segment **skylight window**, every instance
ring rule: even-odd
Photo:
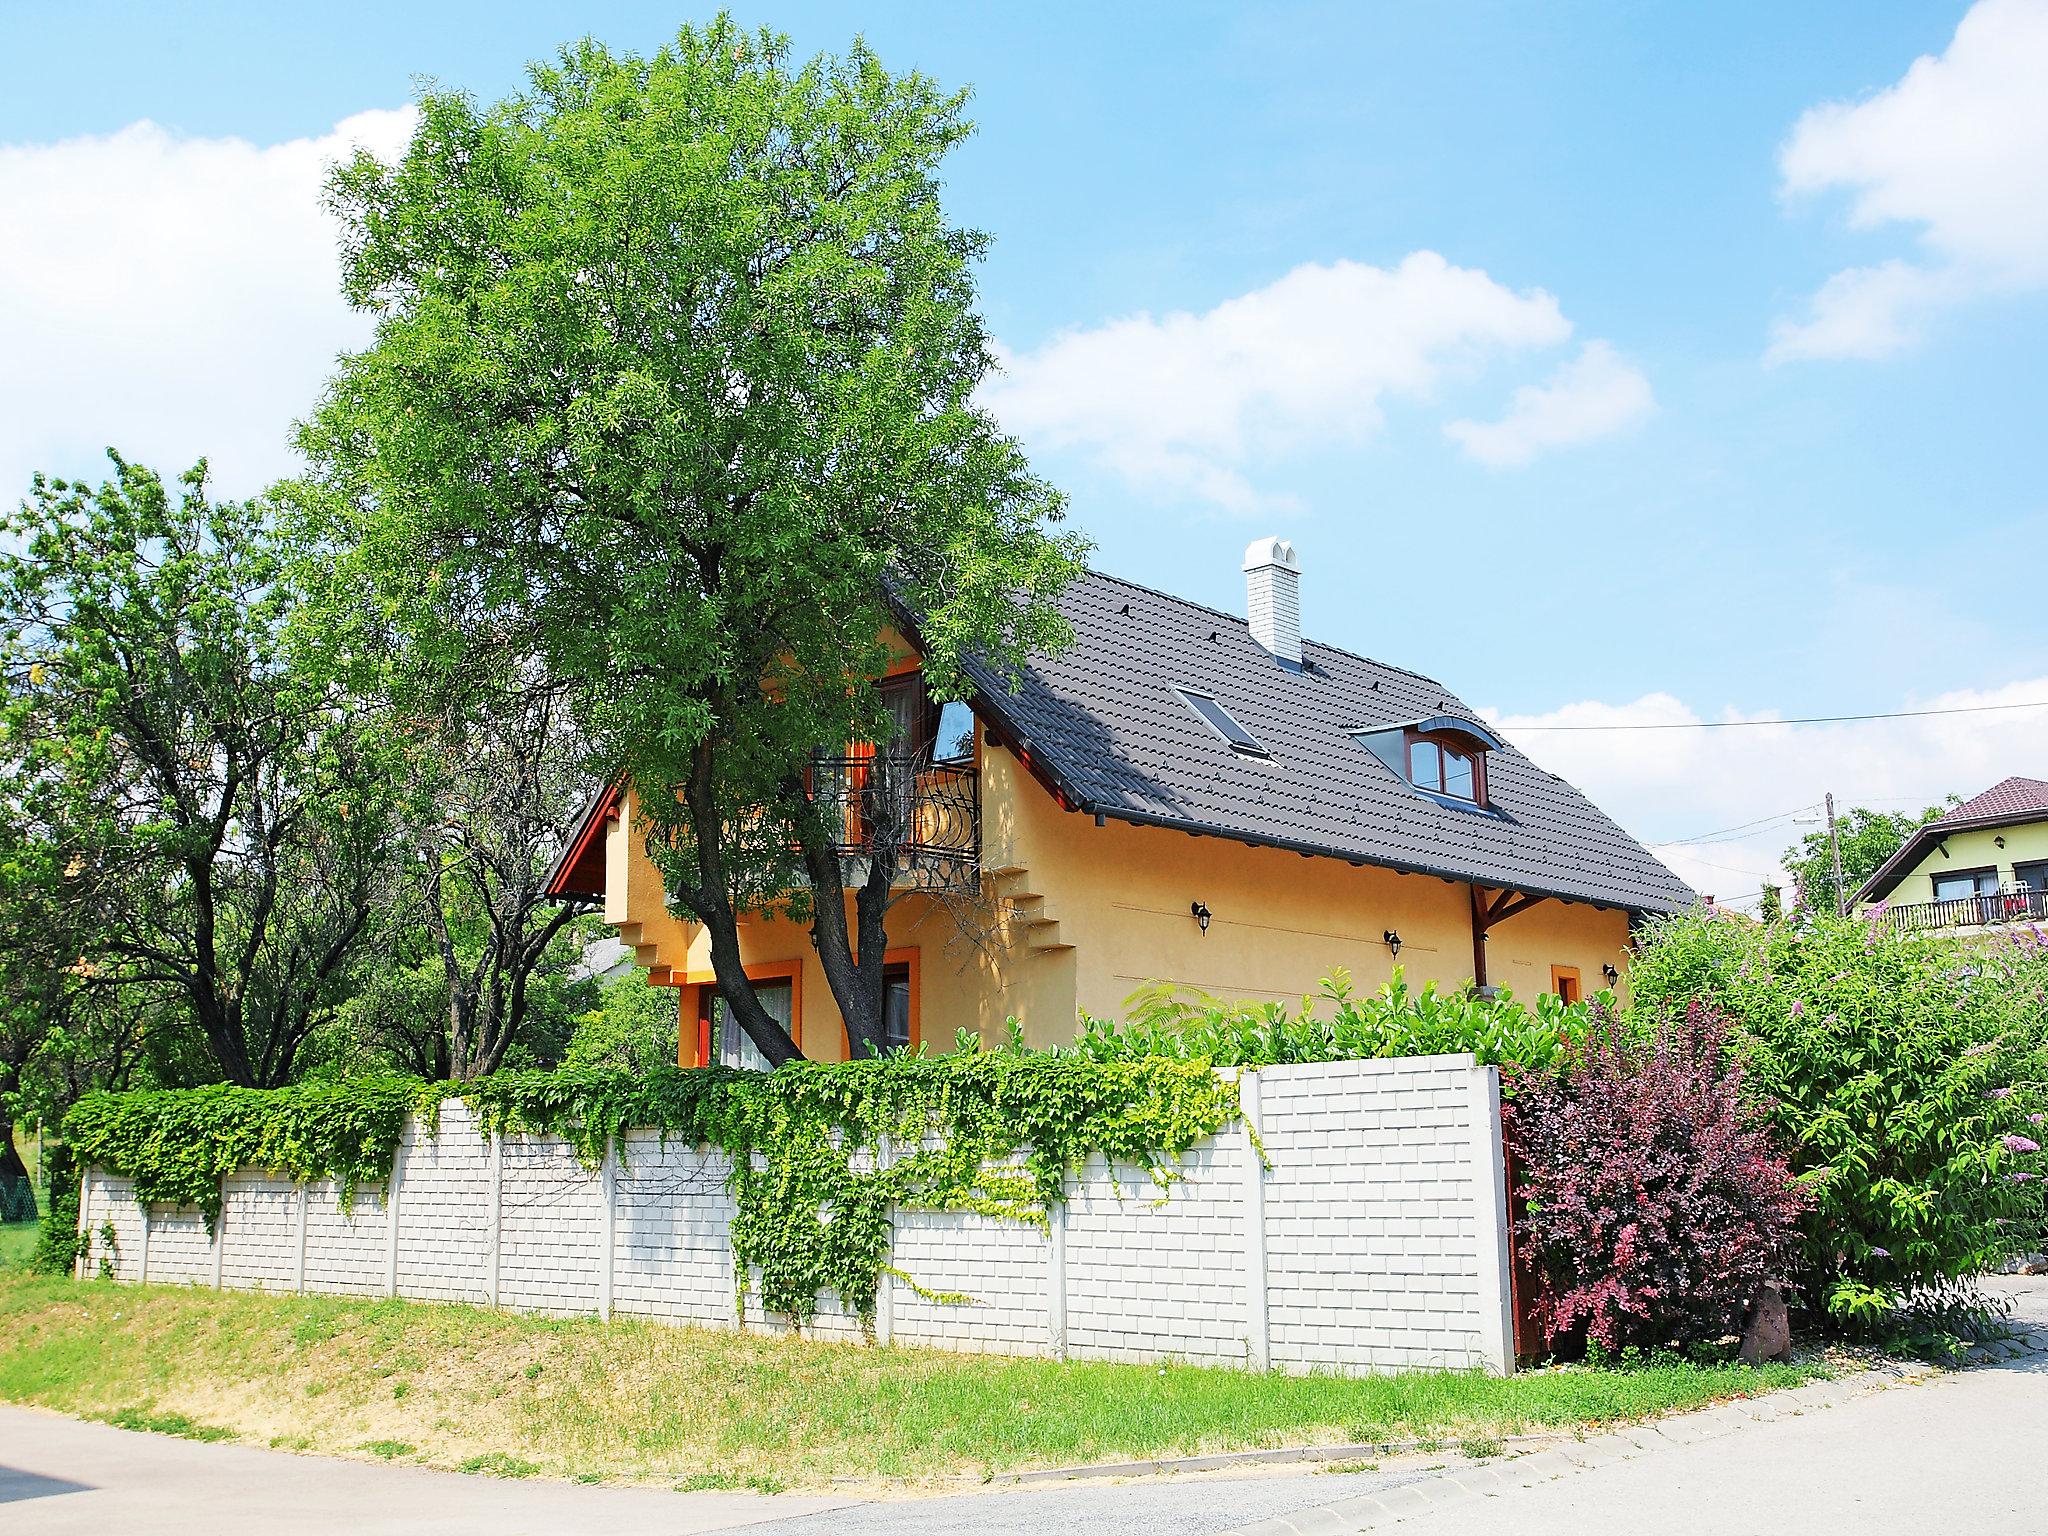
[[[1266,748],[1213,698],[1183,689],[1176,689],[1179,695],[1197,715],[1237,752],[1251,756],[1266,757],[1270,755]]]

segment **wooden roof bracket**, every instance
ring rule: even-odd
[[[1489,988],[1486,943],[1490,929],[1518,914],[1549,899],[1547,896],[1502,889],[1488,895],[1485,888],[1475,883],[1468,887],[1471,901],[1474,969],[1474,986],[1481,989]]]

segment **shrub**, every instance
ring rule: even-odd
[[[47,1150],[45,1166],[50,1186],[35,1245],[25,1263],[31,1272],[49,1275],[69,1275],[87,1245],[86,1235],[79,1232],[79,1172],[68,1148],[60,1144]]]
[[[1156,983],[1131,994],[1123,1024],[1083,1015],[1081,1034],[1070,1051],[1100,1061],[1152,1056],[1206,1060],[1218,1066],[1257,1066],[1472,1052],[1483,1063],[1540,1069],[1554,1063],[1568,1042],[1584,1035],[1590,1015],[1586,1003],[1567,1005],[1547,994],[1539,996],[1532,1011],[1504,991],[1489,999],[1463,991],[1441,994],[1431,982],[1418,991],[1409,988],[1400,969],[1377,994],[1355,997],[1350,975],[1340,967],[1324,979],[1317,994],[1303,997],[1297,1011],[1277,1003],[1229,1002],[1196,989]],[[1322,1003],[1332,1006],[1328,1018],[1318,1014]]]
[[[2040,1156],[2048,1015],[2048,946],[2032,937],[1978,946],[1893,930],[1881,920],[1814,918],[1803,923],[1760,926],[1687,917],[1654,928],[1632,970],[1635,1006],[1645,1016],[1670,1017],[1696,998],[1729,1015],[1750,1083],[1813,1199],[1799,1259],[1806,1294],[1845,1325],[1882,1325],[1901,1307],[1949,1303],[1966,1294],[1967,1280],[2041,1235]]]
[[[1805,1200],[1755,1114],[1740,1099],[1741,1074],[1724,1053],[1725,1020],[1698,1006],[1634,1039],[1605,1017],[1553,1070],[1526,1076],[1506,1120],[1523,1173],[1517,1234],[1533,1253],[1541,1278],[1536,1313],[1552,1347],[1581,1335],[1604,1350],[1696,1345],[1739,1332],[1764,1283],[1781,1276],[1793,1249]]]

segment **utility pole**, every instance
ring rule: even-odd
[[[1847,904],[1843,876],[1833,794],[1829,791],[1825,796],[1826,821],[1831,853],[1836,912],[1838,917],[1846,915]]]

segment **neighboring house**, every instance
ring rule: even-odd
[[[1881,906],[1887,919],[1902,927],[1951,931],[1983,931],[2048,921],[2048,781],[2016,776],[2003,781],[1921,827],[1856,893],[1857,911],[1867,913]]]
[[[1079,1010],[1116,1017],[1132,991],[1152,980],[1187,984],[1229,998],[1293,1003],[1336,966],[1348,968],[1360,990],[1377,989],[1399,963],[1412,983],[1492,985],[1578,997],[1613,983],[1626,965],[1632,919],[1690,907],[1694,893],[1572,786],[1533,764],[1437,682],[1299,636],[1299,565],[1291,544],[1268,538],[1246,553],[1249,621],[1098,573],[1083,574],[1060,600],[1076,641],[1057,657],[1033,659],[1012,689],[1002,674],[971,668],[972,701],[938,707],[926,699],[912,639],[895,639],[900,660],[885,685],[917,753],[910,849],[922,888],[890,914],[892,1031],[901,1042],[949,1049],[960,1027],[996,1040],[1014,1016],[1033,1045],[1071,1039]],[[753,1057],[714,996],[705,933],[670,911],[628,795],[613,791],[591,806],[555,873],[556,892],[595,895],[655,981],[682,988],[684,1062]],[[743,957],[772,1012],[789,1020],[807,1056],[842,1059],[847,1039],[804,925],[765,915],[742,925]],[[820,761],[821,794],[844,785],[850,757]],[[1448,597],[1440,612],[1457,623],[1463,610]]]

